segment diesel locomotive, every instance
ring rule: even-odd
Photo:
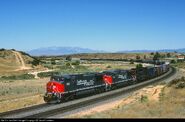
[[[88,95],[95,93],[100,93],[122,87],[135,84],[161,75],[165,73],[169,70],[169,64],[167,64],[163,63],[163,64],[152,66],[154,67],[149,67],[133,68],[129,70],[125,70],[121,69],[111,70],[100,72],[88,73],[80,74],[60,75],[55,75],[51,76],[50,80],[46,85],[46,92],[44,96],[44,101],[48,103],[58,103],[72,99],[79,96]]]

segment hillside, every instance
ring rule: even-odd
[[[25,53],[20,51],[11,50],[7,50],[1,49],[0,52],[0,75],[16,71],[26,70],[31,69],[33,68],[31,63],[32,63],[34,59],[32,57]]]

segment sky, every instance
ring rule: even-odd
[[[60,47],[66,46],[88,48],[98,50],[112,51],[133,50],[141,50],[145,49],[149,50],[185,48],[185,0],[0,0],[0,48],[14,49],[26,51],[43,47],[59,46]]]

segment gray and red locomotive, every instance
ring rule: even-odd
[[[162,63],[164,64],[157,65],[153,67],[150,67],[134,68],[130,70],[120,70],[122,69],[104,71],[100,73],[99,72],[91,73],[80,74],[60,75],[55,75],[51,76],[50,81],[47,83],[46,88],[46,92],[44,96],[44,101],[48,103],[59,103],[63,101],[69,100],[79,96],[88,95],[92,94],[93,93],[99,93],[107,91],[126,86],[138,83],[152,78],[156,77],[165,73],[169,70],[169,64],[168,64]]]

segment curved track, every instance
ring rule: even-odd
[[[118,89],[112,91],[106,92],[99,94],[94,95],[89,97],[82,98],[60,104],[42,104],[30,107],[20,109],[12,111],[1,113],[0,114],[0,118],[42,118],[51,117],[54,115],[64,113],[78,108],[87,106],[104,100],[111,99],[111,98],[131,92],[135,91],[148,85],[163,81],[165,79],[173,77],[176,73],[176,69],[172,67],[171,67],[169,71],[166,73],[160,76],[150,80],[133,85]]]

